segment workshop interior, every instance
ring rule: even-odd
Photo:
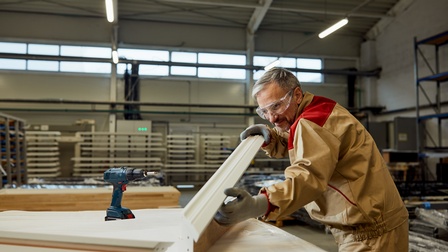
[[[271,124],[257,115],[257,104],[251,94],[252,86],[271,67],[283,67],[296,74],[303,90],[332,99],[350,111],[363,125],[374,139],[409,213],[409,251],[448,251],[448,14],[448,1],[444,0],[161,0],[31,0],[0,0],[0,250],[5,251],[66,251],[193,251],[185,235],[182,214],[198,213],[199,218],[210,215],[216,204],[208,209],[201,209],[203,204],[218,195],[211,183],[224,183],[236,178],[236,185],[257,196],[261,188],[285,180],[284,171],[290,164],[289,158],[269,158],[257,143],[246,148],[256,150],[254,155],[242,155],[240,133],[253,124]],[[194,227],[201,226],[201,236],[214,234],[213,243],[195,245],[194,251],[239,251],[266,242],[267,229],[274,239],[264,247],[267,251],[338,251],[338,246],[325,226],[310,218],[303,208],[275,222],[257,220],[219,232],[202,229],[211,219],[192,220]],[[232,173],[235,164],[246,164],[241,174]],[[72,225],[74,230],[58,233],[54,230]],[[252,237],[245,237],[250,228]]]

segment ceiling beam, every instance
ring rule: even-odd
[[[215,6],[220,6],[242,8],[263,8],[266,4],[266,2],[272,2],[272,0],[263,0],[253,4],[241,3],[237,0],[163,0],[161,1],[171,2],[193,4],[199,4]],[[271,6],[267,9],[273,11],[286,12],[290,12],[306,14],[317,14],[337,16],[346,16],[348,12],[335,11],[331,11],[323,9],[309,9],[286,7],[279,7]],[[358,12],[354,12],[349,15],[353,17],[374,18],[380,18],[389,17],[393,16],[393,13],[387,14],[377,14]]]
[[[397,4],[390,9],[388,13],[388,17],[384,18],[380,20],[366,33],[365,38],[369,40],[374,40],[394,21],[394,17],[397,16],[403,12],[407,9],[413,4],[415,0],[400,0]]]
[[[326,10],[322,9],[323,10],[309,9],[300,9],[292,8],[274,7],[270,7],[270,11],[271,10],[286,12],[290,12],[306,14],[314,14],[329,15],[338,16],[342,17],[347,16],[347,12],[333,11]],[[379,18],[390,17],[389,15],[375,14],[356,12],[358,13],[350,13],[350,16],[354,17],[373,18]]]
[[[198,4],[216,6],[230,7],[249,8],[254,8],[261,7],[264,5],[264,1],[254,1],[254,4],[242,3],[238,0],[160,0],[160,2],[171,2],[187,4]]]
[[[265,0],[263,6],[261,7],[256,7],[253,13],[247,26],[247,31],[251,34],[255,34],[258,28],[265,16],[271,5],[273,0]]]

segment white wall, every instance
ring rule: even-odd
[[[368,65],[372,61],[382,68],[380,79],[364,82],[364,90],[371,90],[370,94],[376,93],[376,97],[369,98],[367,105],[376,106],[385,106],[387,111],[416,107],[416,87],[414,75],[414,36],[419,40],[444,32],[448,30],[448,0],[414,0],[409,7],[397,16],[393,20],[378,36],[375,41],[366,41],[361,61]],[[404,112],[392,113],[374,117],[374,121],[392,121],[396,117],[416,117],[416,113],[414,109]],[[440,49],[441,72],[448,71],[448,44]],[[434,102],[436,83],[423,83],[424,89]],[[448,146],[448,121],[444,120],[442,124],[443,146]],[[429,132],[437,140],[437,133],[436,120],[426,122]],[[441,101],[448,101],[448,83],[441,84]],[[434,47],[430,47],[424,51],[430,62],[434,62]],[[420,61],[420,77],[430,75],[428,70],[423,71],[423,61]],[[430,160],[430,170],[435,175],[435,160]],[[434,110],[423,110],[420,115],[434,114]],[[369,55],[373,47],[377,55]],[[448,110],[448,106],[441,109],[445,114]],[[427,104],[426,100],[420,99],[421,104]]]
[[[378,105],[386,106],[386,110],[393,110],[402,108],[411,107],[416,105],[416,87],[414,77],[414,54],[413,45],[415,36],[419,40],[429,37],[448,30],[448,15],[445,13],[448,9],[448,1],[442,0],[433,0],[429,1],[421,0],[415,0],[413,4],[405,11],[395,18],[393,22],[376,38],[376,48],[378,64],[382,69],[381,76],[377,81]],[[441,62],[443,62],[445,71],[448,70],[448,65],[446,60],[448,48],[443,48]],[[442,85],[442,100],[448,100],[448,85]],[[435,85],[427,84],[428,91],[432,98],[435,95],[431,91]],[[378,119],[386,120],[397,115],[391,115]]]
[[[0,72],[0,99],[34,99],[63,100],[74,100],[105,101],[109,100],[110,86],[110,79],[106,77],[58,74],[32,73]],[[74,109],[88,111],[93,108],[89,105],[46,104],[0,103],[0,111],[22,118],[26,119],[28,124],[51,125],[71,125],[75,124],[76,120],[85,119],[92,119],[96,121],[97,130],[108,130],[108,113],[70,112],[59,111],[66,109]],[[108,106],[96,106],[95,109],[100,110],[108,109]],[[6,110],[5,108],[17,110]]]

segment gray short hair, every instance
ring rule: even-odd
[[[258,93],[259,92],[264,89],[265,86],[269,84],[274,83],[278,84],[280,87],[286,91],[292,90],[297,87],[301,88],[300,82],[294,74],[287,69],[275,67],[271,69],[264,73],[262,77],[254,84],[252,91],[252,96],[255,100]]]

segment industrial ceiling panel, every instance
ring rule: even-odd
[[[160,2],[149,4],[147,3],[153,1],[133,1],[132,0],[119,2],[119,19],[127,19],[162,22],[188,24],[199,24],[208,25],[229,26],[244,27],[247,23],[253,10],[247,8],[240,9],[232,6],[210,5],[200,4],[202,5],[187,3],[166,1],[161,3]]]
[[[96,0],[78,0],[74,1],[70,0],[53,0],[55,1],[47,0],[5,0],[0,2],[0,12],[11,12],[35,14],[48,14],[61,15],[84,16],[92,16],[94,17],[105,16],[104,1]]]
[[[350,36],[364,36],[383,18],[393,16],[393,7],[406,0],[366,0],[362,1],[356,0],[118,0],[118,20],[132,20],[186,24],[192,24],[222,27],[232,27],[243,28],[250,27],[255,30],[269,30],[295,32],[300,32],[306,34],[314,34],[320,32],[337,21],[345,17],[349,17],[349,24],[339,33]],[[48,14],[68,16],[106,18],[104,0],[2,0],[0,4],[0,13]],[[260,25],[251,27],[254,20]]]

